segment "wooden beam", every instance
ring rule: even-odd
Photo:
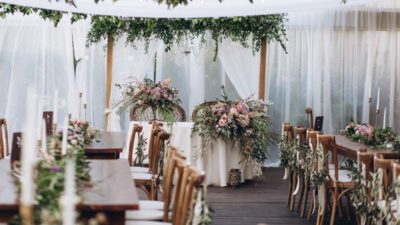
[[[106,103],[105,107],[110,110],[110,101],[112,77],[113,59],[113,48],[114,42],[112,37],[110,36],[108,37],[107,46],[107,59],[106,78]],[[107,130],[108,126],[108,120],[109,114],[108,112],[105,116],[105,120],[104,124],[105,126],[105,130]]]
[[[259,84],[259,99],[265,100],[266,98],[265,94],[266,78],[266,59],[267,43],[266,38],[262,38],[261,43],[260,65]]]

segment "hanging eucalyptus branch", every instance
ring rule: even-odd
[[[92,27],[88,35],[87,41],[88,45],[98,42],[107,38],[111,38],[117,41],[123,34],[127,34],[126,42],[135,45],[136,42],[143,40],[147,49],[150,41],[153,39],[159,39],[163,41],[166,46],[166,51],[171,49],[173,43],[188,39],[192,40],[197,37],[201,38],[203,44],[204,43],[207,32],[211,32],[211,37],[215,43],[215,51],[218,52],[218,44],[225,38],[229,38],[247,48],[252,47],[253,52],[259,51],[261,47],[262,39],[265,38],[269,41],[278,41],[286,52],[286,30],[285,26],[286,14],[276,14],[274,15],[222,18],[170,19],[144,18],[126,18],[107,16],[92,16]],[[248,42],[249,38],[251,41],[251,47]]]

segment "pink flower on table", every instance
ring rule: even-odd
[[[221,118],[218,123],[220,127],[224,127],[226,122],[227,121]]]

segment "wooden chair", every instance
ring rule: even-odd
[[[307,138],[309,147],[312,152],[312,156],[313,170],[317,170],[318,169],[317,164],[317,155],[316,151],[317,147],[317,136],[320,132],[319,131],[315,131],[311,129],[307,129]],[[310,197],[311,196],[310,204],[307,215],[307,220],[310,220],[313,213],[315,209],[315,195],[311,193]],[[308,197],[308,192],[312,189],[310,188],[311,186],[309,178],[308,181],[308,189],[305,189],[306,193],[306,199],[303,210],[305,210]],[[301,216],[304,216],[304,213],[301,213]]]
[[[195,200],[196,192],[200,189],[202,184],[204,180],[204,173],[198,170],[192,166],[186,166],[182,168],[182,166],[178,166],[178,173],[179,177],[178,182],[177,191],[174,197],[174,200],[172,214],[172,223],[160,222],[138,221],[129,221],[125,224],[130,225],[141,225],[148,224],[153,225],[182,225],[191,224],[187,222],[192,218],[193,211]]]
[[[379,154],[375,156],[374,161],[374,166],[375,172],[379,172],[381,175],[380,180],[381,178],[382,187],[383,187],[380,191],[380,195],[378,201],[384,200],[385,197],[388,192],[390,187],[391,187],[393,180],[393,163],[398,162],[390,159],[386,159],[381,155]]]
[[[6,120],[5,118],[0,118],[0,159],[4,159],[4,158],[9,156],[9,149],[8,136],[8,132]]]
[[[392,224],[399,224],[400,222],[400,186],[399,188],[400,180],[400,164],[398,163],[393,163],[393,172],[392,170],[393,176],[393,183],[395,184],[394,188],[395,196],[395,200],[392,201],[390,205],[389,203],[389,212],[390,212],[393,219]]]
[[[139,125],[135,124],[134,123],[130,136],[130,140],[128,148],[128,161],[130,166],[132,167],[136,164],[138,160],[138,156],[137,155],[134,161],[133,159],[134,149],[134,145],[136,136],[140,137],[139,136],[143,129],[143,127]],[[144,173],[145,172],[149,170],[143,169]],[[144,167],[140,167],[138,168],[142,168]]]
[[[46,127],[46,131],[47,135],[52,135],[53,131],[53,123],[54,125],[53,118],[53,112],[51,111],[47,111],[43,112],[43,118],[45,121]]]
[[[20,162],[21,158],[22,140],[22,132],[15,132],[17,133],[13,133],[11,154],[10,158],[11,164],[11,168],[17,167],[17,164]]]
[[[319,206],[317,218],[317,225],[322,225],[324,222],[324,220],[328,203],[328,190],[332,190],[332,208],[331,212],[330,225],[334,225],[336,214],[337,207],[342,197],[351,190],[352,186],[351,175],[351,171],[347,170],[339,170],[338,158],[336,145],[335,136],[331,135],[317,135],[317,139],[318,145],[322,151],[323,156],[327,156],[329,151],[331,153],[331,157],[333,162],[334,167],[333,171],[329,169],[329,160],[318,161],[318,170],[325,169],[328,173],[328,181],[324,184],[320,185],[318,193],[319,197],[322,201]]]
[[[180,170],[186,166],[185,160],[175,147],[170,147],[168,151],[166,165],[164,169],[165,173],[162,194],[163,192],[163,201],[149,200],[139,200],[139,211],[128,211],[126,218],[128,220],[162,220],[166,222],[170,220],[170,216],[172,199],[172,195],[177,192],[178,192],[177,187],[180,183],[179,179],[177,183],[174,187],[174,179]]]
[[[149,199],[153,200],[157,200],[157,184],[156,180],[158,175],[159,159],[161,149],[164,145],[163,143],[169,139],[170,134],[162,130],[160,132],[158,128],[153,131],[158,133],[155,136],[153,145],[151,151],[150,149],[151,154],[149,156],[149,173],[141,173],[131,172],[132,178],[134,179],[136,186],[140,188],[145,191]]]
[[[285,170],[289,170],[289,171],[285,171],[285,176],[284,180],[286,178],[286,174],[288,174],[289,180],[289,187],[288,200],[287,204],[289,208],[292,208],[292,206],[294,203],[294,199],[292,194],[294,189],[294,185],[295,185],[293,180],[296,179],[296,178],[291,170],[290,172],[289,168],[285,168]],[[290,125],[290,123],[283,123],[282,126],[282,140],[287,143],[290,143],[294,141],[294,135],[293,126]]]
[[[358,169],[361,174],[367,181],[367,182],[371,182],[372,178],[371,174],[373,173],[374,169],[374,154],[366,151],[368,150],[366,149],[360,149],[357,153],[357,161]],[[369,224],[368,219],[368,215],[361,215],[357,213],[356,218],[358,222],[358,224],[364,224],[361,222],[363,217],[366,219],[365,224]],[[371,187],[366,187],[365,185],[365,190],[368,196],[370,196],[371,192]],[[371,201],[371,197],[367,198],[367,205],[370,205]]]

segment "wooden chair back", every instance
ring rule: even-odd
[[[164,176],[163,189],[163,197],[164,207],[163,211],[164,211],[163,221],[166,222],[169,220],[169,214],[171,206],[171,202],[172,196],[174,193],[173,189],[174,185],[174,179],[176,172],[179,168],[183,169],[186,165],[184,156],[182,159],[181,153],[180,155],[178,151],[175,147],[169,147],[168,151],[167,152],[166,162],[164,170],[165,172]],[[177,187],[179,186],[179,182],[176,186]],[[175,189],[175,194],[176,192],[176,187]]]
[[[393,169],[393,163],[397,161],[395,161],[390,159],[384,159],[382,155],[376,155],[374,159],[374,164],[375,170],[376,172],[380,171],[382,176],[381,178],[382,178],[381,183],[383,187],[383,195],[387,192],[392,184],[393,178],[393,173],[392,175]]]
[[[282,126],[282,138],[287,142],[292,142],[294,139],[294,133],[293,126],[292,126],[288,123],[283,123]]]
[[[130,140],[128,148],[128,161],[130,166],[134,166],[133,153],[134,155],[134,146],[136,135],[139,139],[139,136],[143,129],[143,127],[137,124],[134,124],[130,135]]]
[[[149,162],[149,168],[151,173],[154,174],[158,174],[158,171],[160,159],[161,155],[160,155],[165,146],[165,142],[170,138],[170,134],[162,130],[160,133],[159,131],[155,139],[154,146],[153,144],[152,156]]]
[[[155,140],[154,140],[157,134],[157,133],[162,131],[162,128],[163,124],[157,121],[153,121],[151,128],[151,131],[149,141],[149,161],[150,159],[150,151],[152,150],[154,143]]]
[[[357,154],[358,169],[363,175],[366,179],[370,181],[372,179],[371,174],[374,170],[374,154],[366,151],[368,150],[366,149],[360,149]]]
[[[313,127],[313,112],[312,108],[308,107],[305,110],[305,112],[307,116],[307,123],[308,129],[313,129],[314,125]]]
[[[189,218],[193,217],[188,213],[192,213],[195,211],[193,209],[195,200],[196,192],[201,186],[203,182],[205,177],[203,173],[193,166],[188,166],[184,168],[184,169],[180,186],[180,191],[177,197],[177,203],[174,207],[173,220],[173,225],[186,225]]]
[[[317,137],[317,144],[322,151],[324,157],[326,157],[330,151],[331,155],[331,158],[334,165],[334,179],[328,174],[329,179],[332,181],[334,180],[337,181],[339,180],[339,169],[337,152],[337,148],[335,138],[335,136],[331,135],[322,135],[318,134]],[[325,160],[324,165],[321,165],[325,167],[326,171],[329,171],[329,160]]]
[[[45,120],[46,130],[47,135],[52,135],[53,131],[53,112],[51,111],[44,111],[42,115],[44,120]]]
[[[317,136],[319,133],[318,131],[308,130],[307,131],[307,137],[308,143],[312,151],[315,152],[315,151],[317,147]]]
[[[394,186],[395,190],[395,193],[397,205],[397,209],[395,210],[388,210],[391,212],[396,211],[396,216],[394,217],[400,218],[400,210],[398,210],[398,209],[400,205],[400,187],[397,185],[400,184],[400,165],[397,161],[396,163],[393,163],[393,172],[392,170],[393,176],[393,181],[396,185]],[[390,203],[389,205],[391,205]]]
[[[298,144],[303,145],[306,143],[306,136],[307,130],[304,128],[300,127],[296,127],[295,129],[294,127],[294,136],[296,139]]]
[[[10,159],[11,163],[11,168],[13,168],[14,164],[20,162],[21,158],[22,140],[22,132],[15,132],[17,133],[13,133],[11,155]]]
[[[8,134],[8,130],[6,120],[5,118],[0,118],[0,159],[4,159],[4,157],[9,156],[9,151]]]

